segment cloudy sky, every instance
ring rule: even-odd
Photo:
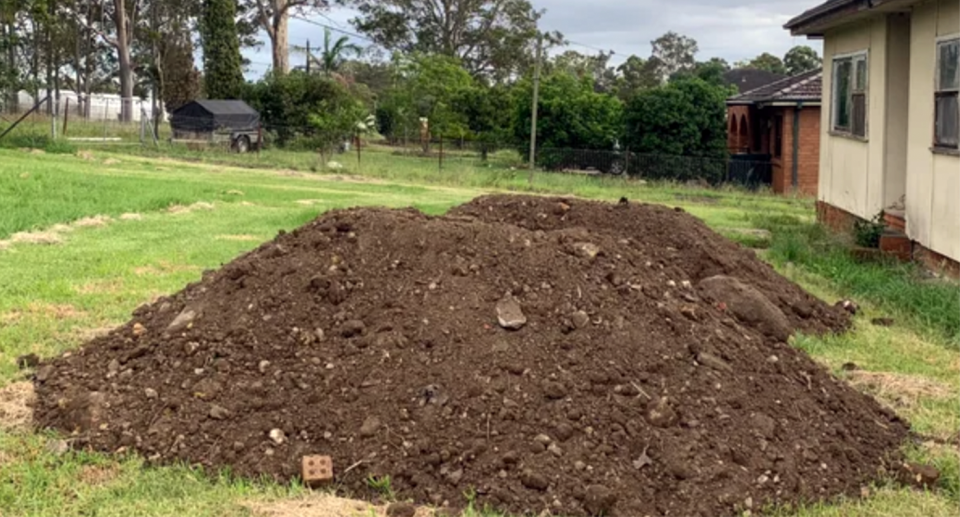
[[[695,38],[699,44],[698,58],[723,57],[731,63],[767,52],[781,56],[794,45],[807,44],[821,52],[820,42],[792,36],[781,27],[790,18],[822,2],[817,0],[532,0],[535,7],[548,10],[541,22],[541,29],[560,31],[572,43],[570,48],[586,53],[595,53],[599,49],[615,51],[613,63],[618,63],[631,54],[647,57],[650,53],[650,41],[670,30]],[[304,46],[308,38],[314,46],[323,42],[323,28],[305,21],[292,20],[290,34],[290,44]],[[334,8],[328,12],[312,18],[314,22],[353,31],[348,21],[355,13],[343,8]],[[269,47],[265,44],[259,50],[246,50],[246,56],[252,63],[247,75],[250,79],[261,75],[271,64]],[[302,64],[303,55],[291,55],[292,65]],[[356,41],[365,47],[368,42]]]

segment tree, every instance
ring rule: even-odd
[[[698,78],[688,78],[674,81],[663,87],[641,92],[630,101],[625,109],[626,143],[632,151],[654,154],[719,158],[723,157],[726,148],[725,101],[731,90],[727,87],[712,85]]]
[[[290,47],[298,52],[307,53],[307,58],[309,62],[318,66],[321,72],[329,74],[339,71],[342,66],[346,61],[346,56],[350,54],[359,55],[363,52],[362,48],[355,44],[351,43],[347,36],[341,36],[336,41],[332,41],[332,31],[328,28],[324,28],[324,44],[320,52],[319,58],[317,57],[305,47],[296,46]]]
[[[750,68],[767,71],[772,73],[781,74],[786,74],[786,69],[782,60],[776,56],[766,52],[765,52],[745,64],[744,68]]]
[[[658,58],[652,57],[646,60],[632,54],[627,60],[618,67],[617,71],[620,75],[618,82],[618,95],[620,99],[626,101],[638,92],[659,86],[661,82],[660,71],[662,67]]]
[[[487,158],[487,152],[509,143],[513,137],[512,116],[513,100],[509,89],[506,85],[498,84],[490,86],[478,81],[473,87],[462,92],[457,102],[466,119],[466,124],[473,137],[482,144],[481,150],[483,159]]]
[[[208,98],[217,99],[238,99],[243,91],[244,81],[241,66],[241,58],[236,23],[236,0],[204,0],[200,22],[200,32],[203,51],[204,87]]]
[[[695,56],[699,49],[696,40],[670,31],[652,42],[652,57],[657,58],[660,66],[659,75],[661,82],[679,72],[691,71],[696,65]]]
[[[101,6],[105,12],[100,12],[100,20],[90,17],[95,14],[90,10],[76,9],[71,13],[81,24],[85,28],[115,50],[117,56],[121,103],[121,121],[128,122],[132,120],[132,99],[134,95],[134,66],[132,58],[132,51],[139,7],[139,0],[111,0],[106,3],[101,2]]]
[[[528,0],[340,0],[358,9],[360,15],[351,21],[357,30],[388,50],[406,53],[439,54],[458,59],[472,75],[488,75],[501,80],[528,68],[532,62],[537,40],[541,36],[536,24],[545,11],[534,9]],[[563,37],[557,33],[544,34],[547,46],[560,43]]]
[[[670,79],[671,82],[693,78],[698,78],[710,84],[718,86],[724,86],[726,82],[724,75],[731,68],[725,59],[714,57],[707,61],[703,62],[697,62],[694,69],[688,71],[675,73]]]
[[[795,75],[819,68],[821,66],[822,60],[814,49],[808,46],[795,46],[786,53],[783,61],[786,71],[790,75]]]
[[[541,149],[589,149],[612,150],[622,131],[622,105],[616,97],[596,92],[591,77],[578,78],[565,73],[554,73],[542,78],[539,95],[538,109],[537,146]],[[514,137],[522,156],[529,157],[529,144],[532,113],[532,84],[528,77],[518,84],[515,100]],[[544,155],[537,155],[540,164]]]
[[[266,32],[270,40],[271,45],[273,70],[281,74],[286,74],[290,71],[289,54],[289,19],[291,15],[304,16],[323,9],[327,7],[327,0],[245,0],[246,3],[242,11],[247,13],[248,20]]]
[[[554,70],[571,74],[579,78],[589,76],[594,79],[594,84],[596,91],[604,93],[611,92],[617,87],[617,79],[616,70],[608,66],[610,58],[615,54],[611,51],[607,52],[601,51],[596,55],[585,55],[573,50],[567,50],[553,58],[545,67],[545,72],[549,73]]]

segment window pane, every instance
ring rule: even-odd
[[[943,42],[939,44],[938,60],[939,72],[938,90],[955,90],[960,88],[960,40],[953,40]]]
[[[866,97],[864,93],[853,94],[852,101],[852,133],[857,136],[866,136]]]
[[[951,147],[957,147],[960,134],[960,111],[958,111],[958,93],[937,94],[936,101],[936,110],[935,137],[937,145]]]
[[[834,124],[836,128],[849,129],[850,125],[850,108],[849,103],[851,72],[851,60],[843,60],[837,62],[835,68],[835,82],[834,95],[835,117]]]
[[[855,91],[863,91],[866,89],[867,77],[867,64],[865,58],[861,58],[856,61],[856,72]]]

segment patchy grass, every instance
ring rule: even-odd
[[[0,251],[0,385],[10,386],[20,375],[14,363],[16,356],[31,352],[46,356],[62,352],[126,320],[136,306],[198,279],[203,269],[217,267],[275,235],[278,229],[290,230],[329,209],[357,205],[414,206],[434,215],[489,190],[528,190],[524,171],[465,169],[447,178],[396,157],[395,184],[358,176],[326,176],[282,170],[250,170],[203,163],[186,163],[124,155],[108,168],[102,163],[112,156],[96,150],[88,157],[0,151],[0,203],[0,239],[22,231],[55,231],[61,238],[59,245],[13,242]],[[770,510],[771,515],[804,517],[861,516],[953,517],[960,502],[960,468],[956,440],[960,432],[960,360],[947,332],[943,285],[892,269],[839,262],[842,272],[834,272],[787,237],[812,221],[812,203],[806,199],[754,195],[738,190],[706,191],[668,184],[646,185],[630,180],[537,174],[532,191],[611,199],[620,197],[681,206],[742,243],[755,239],[771,243],[768,255],[781,272],[828,302],[857,293],[863,309],[850,334],[821,338],[799,336],[794,342],[840,376],[874,394],[910,421],[926,439],[908,450],[909,457],[935,464],[943,473],[938,491],[926,493],[880,482],[866,499]],[[148,467],[140,458],[69,452],[60,456],[46,450],[49,436],[0,429],[0,516],[252,515],[290,506],[293,515],[311,515],[299,501],[314,501],[318,512],[326,508],[300,486],[236,479],[225,473],[202,473],[189,467]],[[102,225],[56,226],[98,215],[111,218]],[[895,318],[893,327],[876,327],[869,320],[883,315]],[[738,230],[772,227],[772,240]],[[938,314],[924,317],[906,303],[921,303]],[[897,304],[887,300],[887,289],[902,289]],[[468,517],[491,517],[497,514],[469,509]],[[263,506],[270,501],[298,502],[292,505]],[[842,370],[847,362],[859,367],[851,374]],[[353,515],[334,508],[328,515]],[[369,176],[389,177],[374,170]]]

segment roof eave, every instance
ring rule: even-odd
[[[823,37],[823,31],[847,17],[871,8],[871,0],[848,0],[826,8],[821,7],[812,9],[788,21],[782,28],[789,30],[793,36]]]

